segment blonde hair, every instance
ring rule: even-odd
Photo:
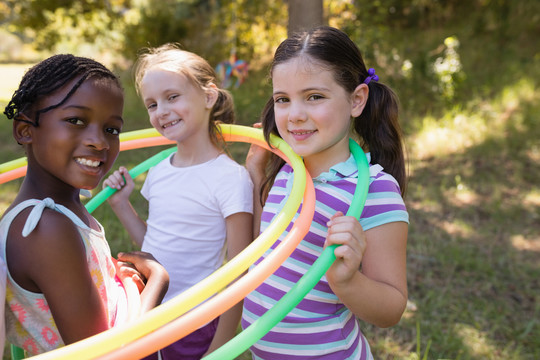
[[[232,96],[229,91],[217,87],[217,76],[213,68],[205,59],[194,53],[181,49],[178,44],[168,43],[158,47],[143,49],[134,66],[135,82],[137,93],[141,95],[141,82],[148,70],[155,67],[183,75],[204,91],[209,91],[212,84],[216,85],[216,89],[218,92],[218,97],[210,112],[209,131],[212,142],[216,145],[223,147],[224,142],[216,124],[223,123],[231,124],[235,122],[234,102]]]

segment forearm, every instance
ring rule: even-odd
[[[242,310],[242,302],[240,302],[224,313],[220,316],[218,326],[215,335],[207,352],[209,354],[223,345],[233,338],[236,334],[237,329],[240,321]]]
[[[162,266],[157,266],[152,270],[151,274],[148,278],[145,287],[141,293],[141,313],[144,313],[161,304],[162,301],[167,292],[169,284],[169,276],[167,272]]]
[[[111,204],[112,209],[128,233],[133,242],[141,248],[143,241],[147,228],[146,222],[141,219],[129,201],[121,202],[115,204]]]
[[[348,284],[336,285],[331,285],[333,291],[344,304],[359,318],[367,322],[383,328],[392,326],[398,323],[405,309],[407,300],[407,295],[395,287],[389,284],[371,279],[358,271]]]
[[[260,230],[260,226],[263,209],[261,202],[261,195],[260,191],[261,189],[261,185],[263,181],[264,174],[253,171],[249,171],[254,186],[253,187],[253,237],[255,238],[259,236]]]

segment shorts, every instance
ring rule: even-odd
[[[160,350],[159,351],[161,356],[160,359],[165,360],[200,360],[209,348],[217,329],[219,318],[216,318],[209,323],[170,345]],[[158,360],[158,353],[154,353],[144,358],[143,360]]]

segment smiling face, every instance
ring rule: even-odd
[[[210,141],[209,130],[210,112],[214,103],[215,99],[184,75],[176,72],[164,70],[156,67],[148,70],[141,81],[141,95],[148,112],[151,124],[165,137],[170,140],[185,144],[190,143],[195,144]]]
[[[39,126],[35,127],[20,121],[15,121],[14,132],[17,141],[26,147],[29,167],[27,176],[33,176],[46,188],[50,189],[54,186],[62,190],[66,184],[76,189],[93,189],[98,185],[102,178],[110,169],[119,153],[119,134],[122,128],[123,92],[111,79],[91,79],[84,80],[80,86],[63,104],[40,114]],[[35,104],[35,109],[42,109],[61,103],[78,79],[75,79],[50,95],[46,96]]]
[[[312,176],[316,176],[338,163],[346,160],[349,156],[349,149],[348,145],[351,117],[359,115],[367,98],[367,87],[360,85],[351,95],[335,81],[333,72],[308,58],[302,57],[295,57],[274,67],[272,74],[275,121],[279,134],[292,148],[299,155],[303,157],[307,168]]]

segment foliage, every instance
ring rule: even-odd
[[[436,1],[426,0],[334,0],[324,2],[328,23],[347,31],[362,50],[368,66],[376,68],[381,80],[395,89],[401,99],[410,177],[406,202],[410,215],[408,262],[409,304],[400,324],[386,330],[367,325],[362,327],[377,359],[502,359],[530,360],[540,358],[539,317],[540,191],[538,183],[540,156],[540,83],[540,43],[540,3],[532,0],[513,2],[509,0]],[[257,65],[239,89],[232,89],[240,124],[249,125],[256,121],[270,92],[265,66],[275,47],[286,34],[285,0],[264,2],[242,0],[166,1],[184,10],[162,9],[161,14],[177,15],[186,31],[177,41],[211,59],[214,64],[228,57],[232,49],[241,58]],[[134,35],[116,23],[112,28],[126,38],[132,36],[134,43],[128,46],[119,40],[115,47],[131,60],[142,39],[158,39],[144,32],[144,28],[160,31],[157,24],[146,24],[154,13],[140,17],[146,6],[144,0],[133,0],[125,3],[120,15],[111,15],[111,21],[121,21],[143,32]],[[127,66],[124,81],[126,89],[126,131],[149,127],[147,116],[135,94]],[[95,214],[105,227],[114,253],[133,248],[126,233],[106,205]],[[10,123],[0,114],[1,157],[5,162],[23,154],[11,138]],[[117,164],[132,166],[161,149],[148,149],[122,153]],[[14,182],[0,186],[0,206],[6,207],[13,198],[19,183]],[[234,145],[233,156],[242,163],[247,147]],[[134,205],[144,215],[146,201],[134,194]],[[12,26],[3,18],[6,12],[0,11],[0,27]],[[30,2],[30,0],[0,2],[0,7],[10,4]],[[444,83],[451,87],[447,97],[443,96]],[[46,0],[32,6],[54,3]]]
[[[114,19],[118,18],[127,2],[122,0],[109,1],[101,0],[97,1],[55,0],[34,1],[30,0],[5,0],[8,10],[5,21],[9,22],[9,29],[24,38],[30,38],[38,50],[53,49],[58,43],[69,43],[75,41],[84,41],[89,43],[108,38],[116,30]],[[108,45],[114,43],[106,41]]]
[[[255,2],[244,0],[165,0],[161,1],[139,0],[92,1],[62,0],[46,0],[42,1],[22,0],[7,0],[0,4],[0,9],[6,10],[0,19],[0,28],[6,28],[26,43],[32,43],[37,50],[46,50],[52,52],[71,52],[87,56],[99,54],[114,58],[111,62],[122,64],[121,58],[131,61],[142,47],[153,47],[169,42],[180,43],[187,49],[205,56],[211,63],[215,64],[229,57],[230,52],[235,52],[239,58],[249,62],[253,59],[265,59],[272,54],[272,46],[286,35],[286,18],[282,16],[286,6],[283,0],[268,2]]]

